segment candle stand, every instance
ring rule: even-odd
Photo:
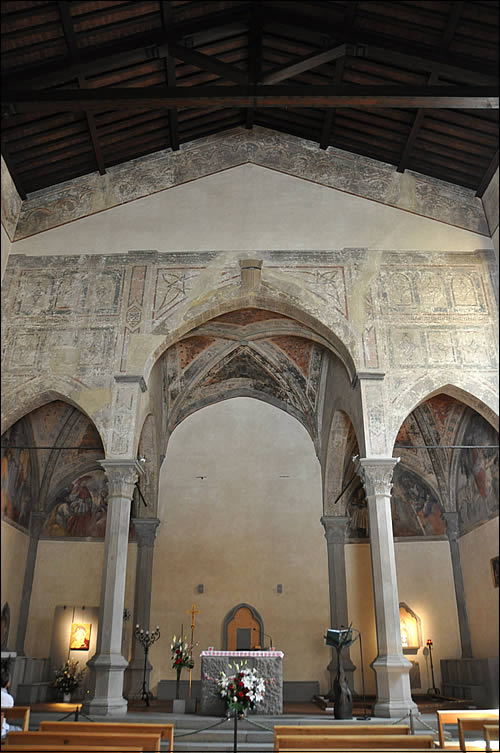
[[[141,643],[144,653],[144,662],[143,677],[141,693],[141,698],[149,708],[150,703],[149,699],[151,694],[147,687],[147,662],[149,649],[156,640],[160,638],[160,630],[158,626],[152,631],[142,629],[139,625],[135,626],[134,634],[135,638]]]

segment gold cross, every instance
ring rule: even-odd
[[[197,610],[195,604],[192,604],[191,610],[187,610],[186,614],[191,615],[191,629],[193,633],[195,626],[195,614],[200,614],[200,610]]]

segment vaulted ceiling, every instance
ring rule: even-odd
[[[498,0],[310,0],[303,2],[284,0],[141,0],[76,0],[57,2],[38,0],[12,0],[2,3],[2,153],[21,196],[97,170],[103,175],[109,167],[163,149],[177,150],[183,143],[238,126],[260,125],[307,139],[324,149],[333,146],[397,166],[397,171],[411,170],[472,189],[482,195],[498,164]]]

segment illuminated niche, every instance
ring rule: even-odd
[[[416,654],[422,645],[422,640],[421,621],[417,614],[406,604],[402,601],[399,605],[400,627],[402,648],[404,654]]]

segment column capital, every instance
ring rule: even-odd
[[[445,511],[442,513],[445,521],[447,535],[449,540],[457,540],[459,537],[459,517],[458,512],[454,511]]]
[[[141,464],[135,459],[106,459],[98,461],[104,470],[108,481],[109,497],[118,496],[125,496],[129,499],[131,499],[135,484],[140,475],[144,472]]]
[[[160,522],[158,518],[133,518],[132,521],[135,530],[137,545],[140,547],[153,547],[156,534],[156,529]]]
[[[360,458],[357,471],[365,488],[367,497],[382,495],[386,495],[390,496],[392,487],[392,478],[394,469],[400,458]]]
[[[328,543],[344,543],[345,539],[345,533],[349,520],[349,518],[345,516],[322,516],[320,520],[325,530],[325,537]]]

